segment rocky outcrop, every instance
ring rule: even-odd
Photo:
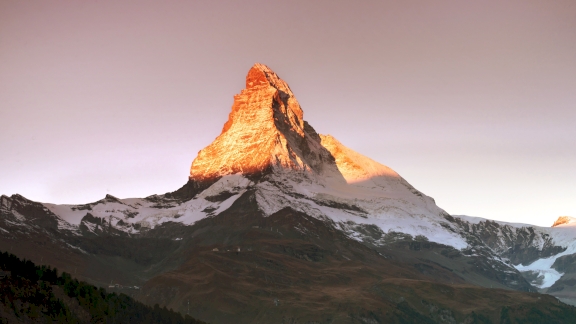
[[[570,255],[565,255],[560,257],[556,259],[552,266],[552,268],[553,268],[560,272],[565,273],[569,272],[572,273],[576,273],[576,254],[568,254]]]
[[[4,218],[9,221],[11,220],[17,223],[32,224],[39,227],[53,231],[58,230],[59,218],[41,203],[32,201],[18,194],[16,194],[9,197],[2,195],[0,198],[0,215]],[[21,228],[27,228],[26,226]]]
[[[509,259],[512,263],[516,265],[520,264],[527,265],[539,259],[555,255],[564,251],[566,247],[557,245],[554,240],[549,234],[536,230],[531,226],[526,226],[518,227],[493,221],[487,220],[476,223],[471,223],[456,217],[448,217],[447,219],[452,222],[457,224],[469,236],[468,241],[473,243],[475,237],[484,244],[491,248],[496,254],[503,258]]]

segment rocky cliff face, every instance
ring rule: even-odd
[[[489,220],[484,220],[477,223],[468,222],[457,218],[453,220],[458,223],[462,230],[466,233],[478,239],[489,247],[500,256],[509,260],[516,265],[520,264],[527,265],[539,259],[546,258],[562,252],[567,248],[557,244],[549,233],[541,231],[536,227],[530,226],[514,226]]]
[[[13,230],[9,231],[3,229],[0,233],[5,236],[11,236],[17,233],[27,233],[29,234],[41,232],[54,233],[60,229],[65,230],[69,230],[70,226],[41,203],[31,201],[20,195],[16,194],[9,197],[2,195],[0,198],[0,221],[4,222],[6,228],[10,227]]]
[[[320,143],[320,139],[312,127],[305,123],[302,109],[288,85],[264,64],[255,64],[250,70],[246,78],[246,88],[236,95],[228,121],[224,125],[222,132],[211,144],[199,152],[197,158],[193,161],[189,178],[196,181],[212,181],[225,175],[240,173],[246,175],[262,174],[280,168],[304,172],[313,172],[317,174],[330,173],[337,173],[333,157]]]

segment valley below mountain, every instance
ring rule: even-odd
[[[288,85],[265,65],[255,64],[246,76],[246,88],[235,96],[231,113],[218,138],[199,153],[192,164],[187,183],[173,192],[141,198],[120,199],[109,195],[98,201],[81,205],[58,205],[32,201],[17,194],[0,197],[0,249],[42,264],[50,265],[109,291],[125,293],[149,305],[158,304],[209,323],[570,323],[576,321],[576,309],[567,304],[576,304],[576,228],[571,218],[562,218],[551,228],[493,221],[475,217],[451,215],[436,205],[435,201],[415,188],[393,170],[348,148],[330,135],[321,135],[303,119],[303,111]]]

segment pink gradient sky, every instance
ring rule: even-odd
[[[288,82],[304,109],[305,117],[320,133],[331,134],[353,149],[395,169],[414,186],[435,199],[447,212],[549,226],[559,215],[576,215],[576,1],[282,1],[42,1],[0,1],[0,195],[18,193],[37,201],[60,203],[84,203],[100,199],[107,193],[123,198],[138,197],[175,190],[185,183],[195,154],[219,134],[235,95],[243,88],[245,74],[254,62],[266,63]]]

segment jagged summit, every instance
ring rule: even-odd
[[[263,64],[259,63],[255,63],[248,73],[246,77],[246,89],[252,88],[254,87],[271,85],[275,88],[284,92],[292,96],[293,94],[287,83],[277,76],[278,75],[267,66]]]
[[[337,172],[333,157],[320,143],[320,138],[313,128],[303,120],[303,112],[298,102],[287,84],[265,65],[257,63],[249,71],[246,78],[246,88],[236,95],[228,121],[224,125],[222,132],[211,144],[199,152],[191,167],[190,179],[200,182],[214,180],[225,175],[239,173],[249,175],[267,172],[277,168],[289,169],[320,174],[326,172]]]

